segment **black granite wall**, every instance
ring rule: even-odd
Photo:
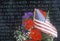
[[[15,38],[13,37],[14,35],[13,34],[16,29],[18,29],[18,26],[21,26],[21,21],[22,23],[21,19],[22,20],[21,16],[24,15],[23,12],[30,11],[32,11],[33,13],[35,7],[36,8],[40,8],[47,11],[50,10],[50,15],[51,23],[56,26],[57,30],[58,28],[58,32],[60,35],[60,27],[59,29],[60,25],[60,13],[59,15],[60,11],[60,2],[57,0],[35,0],[31,1],[31,0],[30,1],[26,0],[28,1],[24,0],[25,1],[19,0],[0,0],[0,41],[15,41]],[[60,40],[59,37],[60,39],[60,36],[58,36],[59,38],[58,38],[53,41],[59,41]]]

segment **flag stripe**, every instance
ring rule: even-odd
[[[42,28],[44,27],[41,28],[35,25],[34,27],[41,30],[43,32],[47,34],[49,34],[53,36],[53,37],[57,37],[57,35],[56,34],[49,31],[45,29]]]
[[[34,19],[34,21],[35,21],[44,25],[49,27],[50,28],[56,31],[56,29],[52,26],[47,24],[47,23]]]
[[[55,26],[52,25],[49,20],[46,20],[45,23],[51,26],[51,28],[57,31],[55,27]]]
[[[35,25],[40,27],[44,27],[43,28],[54,33],[58,33],[57,32],[53,30],[46,26],[39,24],[35,22]]]
[[[46,12],[41,9],[38,9],[45,18],[46,18]]]
[[[50,35],[51,34],[45,31],[44,32],[45,28],[43,31],[41,26],[41,28],[35,25],[34,27],[41,30],[41,31]]]

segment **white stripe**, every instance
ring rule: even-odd
[[[51,32],[45,29],[42,28],[44,27],[41,28],[35,25],[35,28],[40,29],[42,31],[44,31],[44,33],[47,32],[46,34],[49,33],[54,37],[57,37],[57,34]]]
[[[53,24],[50,25],[45,22],[40,21],[35,19],[37,21],[50,27],[56,30],[54,26],[51,25]]]
[[[50,28],[52,28],[56,30],[57,31],[55,27],[51,24],[49,20],[47,20],[44,22],[52,27]],[[55,28],[53,28],[53,27],[54,27]]]
[[[48,26],[52,29],[56,30],[55,27],[52,26],[47,24],[47,23],[40,21],[36,19],[34,19],[34,21],[38,21],[38,22]]]
[[[53,33],[57,33],[57,32],[50,28],[41,24],[39,24],[35,22],[35,24],[47,29],[51,32],[53,31]]]

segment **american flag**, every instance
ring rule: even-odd
[[[40,9],[35,9],[34,13],[35,11],[34,16],[34,23],[35,23],[34,27],[38,29],[47,34],[50,36],[55,37],[57,37],[57,31],[55,27],[51,24],[49,19],[47,18],[45,17],[47,17],[47,13],[44,11]]]

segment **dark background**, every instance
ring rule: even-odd
[[[23,1],[19,0],[0,0],[0,41],[15,41],[15,38],[13,36],[15,35],[13,34],[16,29],[18,29],[19,25],[20,27],[22,22],[22,17],[24,14],[24,12],[29,11],[33,12],[34,10],[34,8],[40,8],[46,11],[48,11],[49,9],[50,13],[50,18],[51,22],[55,27],[56,25],[56,27],[58,31],[58,38],[53,40],[56,41],[60,41],[60,34],[59,36],[60,32],[60,27],[59,29],[60,25],[60,1],[58,0],[35,0],[31,1],[31,0],[30,1],[26,0]]]

